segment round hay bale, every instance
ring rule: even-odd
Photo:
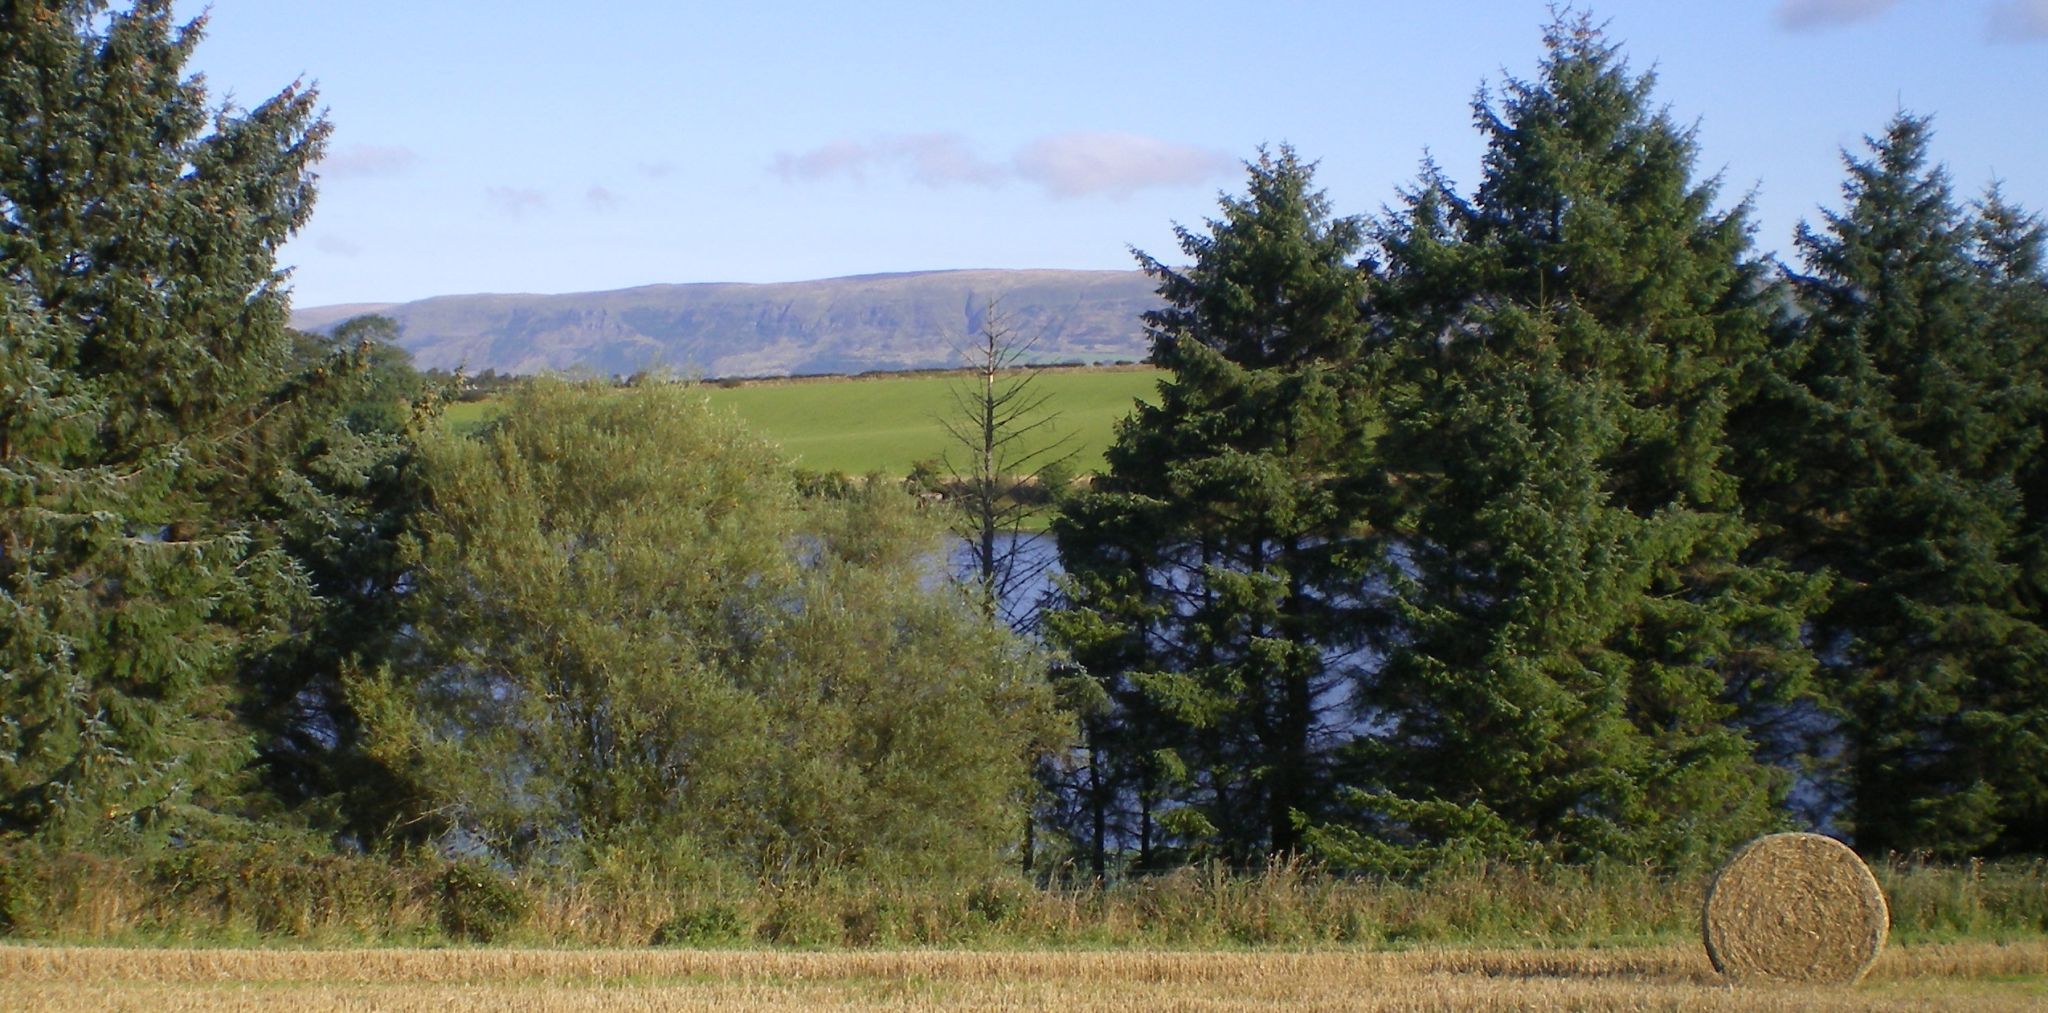
[[[1741,848],[1716,875],[1707,892],[1703,912],[1703,940],[1714,967],[1730,979],[1849,984],[1859,980],[1880,954],[1888,933],[1889,911],[1878,883],[1866,864],[1848,847],[1832,838],[1810,833],[1786,833],[1760,837]]]

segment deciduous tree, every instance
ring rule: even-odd
[[[426,446],[422,493],[431,507],[418,519],[408,554],[407,637],[381,674],[356,682],[353,699],[370,718],[374,751],[423,801],[416,815],[509,861],[580,858],[608,848],[633,848],[679,871],[718,869],[779,878],[837,869],[926,874],[989,872],[1014,839],[1033,753],[1062,737],[1034,654],[929,571],[937,533],[898,490],[882,482],[829,499],[801,495],[772,448],[742,433],[685,386],[657,382],[621,390],[542,379],[525,384],[479,438],[445,437]]]

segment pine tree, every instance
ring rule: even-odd
[[[1993,195],[1979,223],[1957,208],[1945,172],[1928,164],[1929,121],[1902,114],[1875,140],[1868,160],[1846,156],[1845,207],[1797,235],[1806,273],[1792,279],[1805,315],[1773,354],[1749,428],[1752,511],[1770,525],[1762,551],[1833,579],[1835,591],[1809,631],[1847,750],[1848,825],[1865,850],[1908,849],[1955,855],[2039,846],[2012,830],[2041,824],[2048,688],[2040,673],[2048,648],[2030,584],[2038,570],[2026,548],[2040,508],[2021,489],[2039,459],[2043,405],[2038,227]]]
[[[1694,140],[1649,104],[1654,79],[1634,74],[1588,18],[1564,14],[1547,29],[1540,76],[1475,102],[1476,122],[1488,141],[1481,184],[1468,201],[1433,167],[1381,235],[1388,271],[1383,307],[1398,335],[1390,351],[1388,422],[1379,446],[1391,479],[1374,513],[1401,568],[1400,636],[1366,697],[1389,731],[1355,752],[1353,821],[1319,835],[1343,859],[1344,841],[1378,840],[1440,850],[1442,827],[1485,827],[1510,852],[1530,845],[1569,858],[1609,855],[1671,863],[1704,860],[1774,822],[1785,778],[1758,760],[1738,704],[1761,709],[1796,693],[1808,662],[1795,641],[1808,585],[1738,559],[1750,539],[1724,459],[1724,423],[1742,360],[1760,347],[1766,315],[1760,266],[1748,255],[1744,209],[1716,212],[1713,185],[1693,180]]]
[[[300,568],[252,516],[276,473],[278,429],[296,410],[276,249],[303,221],[311,200],[309,166],[326,133],[310,92],[293,87],[248,112],[209,108],[198,80],[182,77],[201,25],[173,26],[168,0],[146,0],[118,13],[95,1],[0,5],[0,275],[6,294],[5,398],[0,401],[0,595],[0,654],[8,674],[0,695],[0,833],[87,844],[214,825],[222,814],[244,812],[254,738],[243,719],[240,665],[290,631],[311,605]]]
[[[1100,855],[1118,810],[1128,809],[1141,865],[1185,847],[1241,862],[1300,849],[1299,817],[1319,815],[1329,802],[1331,746],[1350,732],[1343,702],[1361,671],[1369,602],[1361,589],[1373,555],[1358,549],[1367,429],[1372,407],[1361,365],[1368,336],[1365,276],[1352,261],[1362,240],[1358,222],[1331,216],[1326,198],[1312,187],[1312,168],[1284,147],[1249,166],[1246,195],[1227,199],[1205,235],[1178,228],[1185,270],[1139,253],[1167,306],[1146,315],[1154,363],[1170,372],[1156,406],[1142,406],[1120,425],[1106,472],[1055,521],[1069,601],[1047,621],[1056,638],[1104,689],[1115,709],[1090,722],[1095,849]]]

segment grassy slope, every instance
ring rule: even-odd
[[[965,380],[958,376],[922,375],[901,377],[760,383],[728,388],[707,384],[703,389],[713,404],[736,412],[751,428],[777,443],[803,468],[860,475],[876,470],[892,475],[906,474],[914,462],[951,451],[962,465],[965,457],[942,429],[939,418],[956,414],[949,393]],[[1076,472],[1097,469],[1113,435],[1113,424],[1130,412],[1136,399],[1154,400],[1160,372],[1147,369],[1061,370],[1043,371],[1032,386],[1048,396],[1044,409],[1059,416],[1036,435],[1045,440],[1071,436]],[[447,418],[459,430],[482,423],[494,409],[490,402],[451,405]]]

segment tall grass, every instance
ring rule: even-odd
[[[1240,948],[1342,945],[1391,950],[1423,945],[1609,946],[1694,939],[1705,876],[1668,877],[1630,866],[1471,866],[1404,881],[1333,877],[1298,863],[1278,863],[1254,875],[1201,867],[1113,884],[1034,886],[1017,878],[948,885],[828,879],[802,883],[679,881],[645,868],[612,868],[558,876],[509,877],[487,867],[426,860],[396,862],[261,845],[170,852],[153,859],[113,859],[21,849],[0,854],[0,931],[16,939],[108,943],[406,945],[488,942],[549,946],[1109,948]],[[1902,942],[2039,939],[2048,934],[2048,864],[2035,860],[1953,866],[1914,861],[1882,862],[1877,871],[1892,905],[1895,937]]]

